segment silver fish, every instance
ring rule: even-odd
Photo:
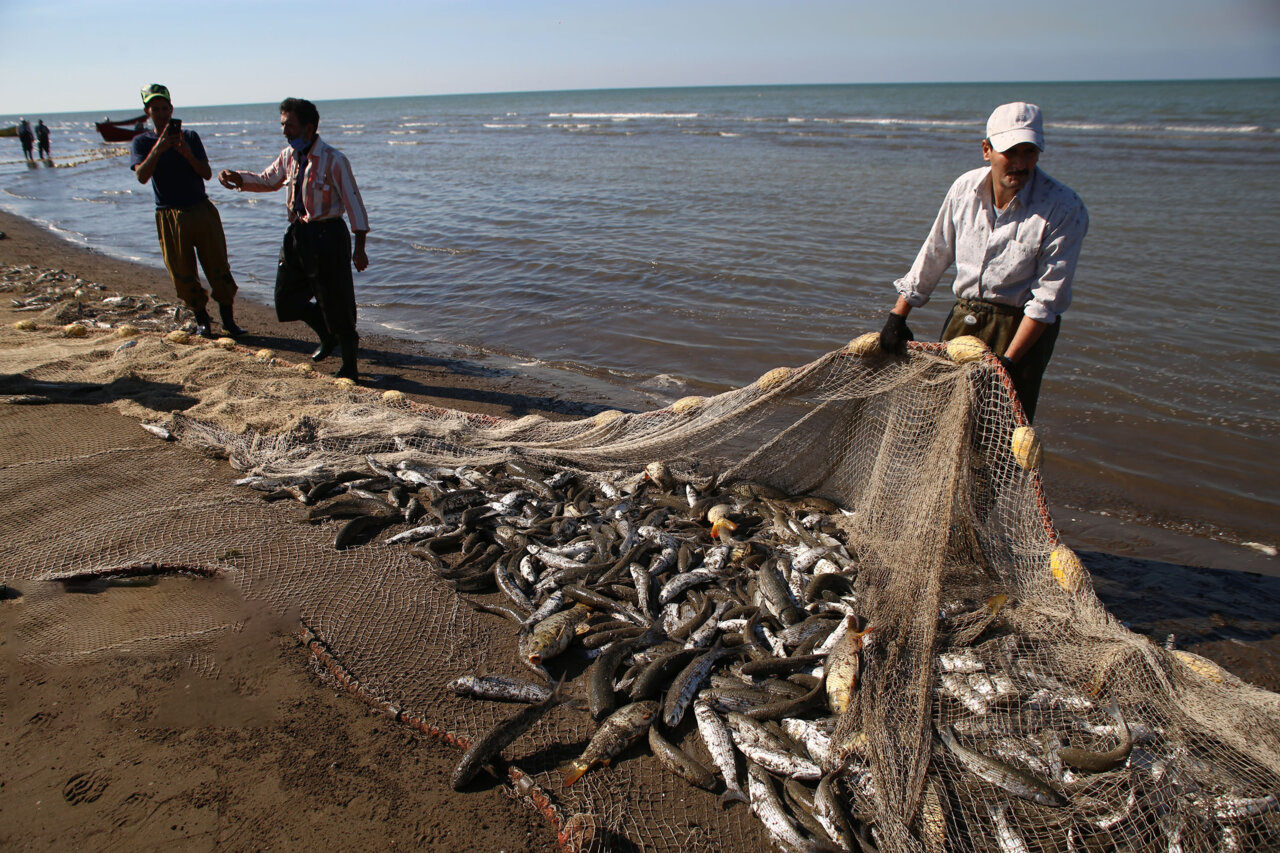
[[[786,848],[805,850],[812,846],[809,838],[800,832],[787,813],[767,771],[755,765],[748,765],[748,790],[752,810],[765,826],[771,836]]]
[[[1030,853],[1025,841],[1016,831],[1009,822],[1006,815],[1007,805],[999,803],[994,803],[986,806],[994,827],[996,840],[1002,853]]]
[[[734,729],[734,743],[738,748],[751,762],[774,773],[795,779],[812,781],[822,778],[822,769],[811,761],[792,752],[777,751],[761,744],[742,737]]]
[[[964,767],[980,778],[1016,796],[1036,802],[1046,806],[1063,807],[1067,805],[1067,799],[1043,782],[1029,774],[1011,767],[1000,761],[960,745],[949,725],[937,729],[943,743]]]
[[[719,639],[709,651],[690,662],[671,683],[667,692],[663,720],[669,728],[675,728],[679,724],[689,704],[695,696],[711,670],[720,659],[742,652],[740,648],[727,648],[719,646]]]
[[[463,675],[450,682],[447,687],[458,695],[495,701],[514,702],[535,704],[546,700],[553,692],[548,687],[500,675]]]
[[[739,780],[737,753],[733,743],[731,730],[704,701],[695,701],[694,710],[698,730],[703,742],[725,781],[726,791],[719,799],[719,804],[722,809],[727,807],[729,801],[749,802],[747,795],[742,791]]]

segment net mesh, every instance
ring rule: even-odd
[[[583,420],[504,419],[433,408],[334,384],[264,352],[166,340],[173,310],[158,299],[117,302],[67,275],[25,268],[5,275],[14,303],[33,305],[34,329],[0,331],[0,419],[9,438],[0,473],[0,500],[12,509],[0,522],[7,550],[0,581],[22,589],[19,654],[49,661],[83,660],[123,650],[196,662],[220,635],[243,628],[244,602],[297,616],[304,638],[341,684],[387,714],[449,742],[466,745],[512,714],[512,706],[457,697],[448,682],[466,672],[522,675],[516,625],[473,604],[505,602],[495,591],[461,592],[437,565],[381,534],[353,547],[334,547],[341,520],[305,524],[306,507],[291,498],[271,501],[236,478],[310,485],[333,472],[497,470],[512,460],[545,473],[571,472],[596,501],[626,502],[637,523],[660,490],[641,475],[660,461],[682,481],[729,496],[732,483],[770,487],[796,506],[798,495],[832,502],[826,511],[795,511],[844,546],[850,593],[840,599],[868,625],[851,707],[832,719],[831,749],[821,762],[853,820],[853,845],[890,850],[1258,850],[1280,848],[1280,697],[1243,683],[1203,658],[1163,648],[1127,630],[1104,610],[1078,560],[1058,541],[1041,492],[1034,439],[995,360],[956,361],[942,345],[914,345],[907,358],[886,358],[863,340],[801,367],[773,371],[749,386],[710,398],[688,398],[658,412],[608,412]],[[796,844],[742,805],[725,809],[635,747],[568,787],[555,770],[580,754],[599,725],[577,708],[562,705],[544,716],[506,751],[514,781],[552,816],[565,847],[577,849],[752,850]],[[57,441],[67,406],[110,404],[120,413],[73,443]],[[716,585],[761,602],[752,566],[732,564]],[[695,726],[688,721],[663,733],[708,766],[714,766]],[[591,660],[575,647],[557,661],[557,672],[577,686]],[[785,536],[789,520],[760,509],[759,536]],[[803,796],[791,798],[790,819],[804,823]],[[138,428],[138,421],[165,429],[174,443]],[[740,522],[761,502],[735,502]],[[117,331],[126,320],[143,330],[131,338]]]

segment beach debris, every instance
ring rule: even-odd
[[[176,344],[187,344],[190,340],[189,332],[179,329],[171,331],[164,336],[165,341]]]
[[[1270,557],[1275,557],[1280,551],[1275,545],[1269,545],[1264,543],[1251,541],[1247,541],[1240,543],[1245,547],[1249,548]]]
[[[62,332],[65,337],[74,338],[85,337],[88,332],[87,327],[78,322],[74,322],[62,326]]]
[[[15,322],[13,325],[14,328],[21,331],[35,331],[38,327],[35,321],[30,319],[24,319]]]
[[[237,343],[233,338],[227,337],[220,337],[213,342],[215,346],[225,350],[234,350],[237,344]]]
[[[263,348],[255,351],[255,359],[260,362],[270,362],[275,356],[275,352],[272,350],[267,348]]]

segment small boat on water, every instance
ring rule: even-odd
[[[147,115],[143,115],[125,120],[113,121],[108,118],[101,122],[96,122],[95,126],[105,142],[126,142],[132,140],[134,136],[146,129]]]
[[[16,137],[18,134],[18,128],[16,124],[15,126],[0,127],[0,137]]]

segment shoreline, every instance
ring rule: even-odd
[[[610,408],[626,408],[610,397],[610,391],[622,391],[580,375],[458,346],[445,354],[424,344],[385,333],[362,335],[359,362],[362,384],[381,390],[399,390],[419,403],[508,418],[534,413],[555,419],[588,417]],[[1070,465],[1056,465],[1051,446],[1046,451],[1045,486],[1053,520],[1064,541],[1079,551],[1095,551],[1211,569],[1242,571],[1280,578],[1280,558],[1261,549],[1277,543],[1257,543],[1261,548],[1178,530],[1162,524],[1142,524],[1142,508],[1130,505],[1121,510],[1091,511],[1088,494],[1077,481],[1059,479]],[[32,221],[0,209],[0,231],[9,232],[9,239],[0,243],[0,262],[62,268],[124,294],[154,293],[171,300],[173,288],[164,269],[124,259],[75,243]],[[273,306],[237,295],[236,308],[238,322],[251,331],[245,342],[295,354],[308,354],[315,345],[303,323],[278,323]],[[317,368],[331,373],[339,363],[335,356]]]

